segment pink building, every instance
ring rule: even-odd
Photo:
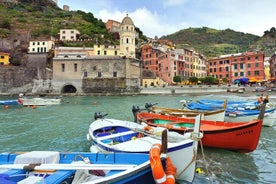
[[[265,79],[264,66],[264,53],[258,52],[247,52],[245,53],[241,53],[225,55],[222,55],[218,57],[214,58],[208,60],[209,66],[208,70],[208,74],[221,80],[224,78],[227,78],[229,83],[231,83],[236,79],[242,78],[244,77],[249,78],[251,82],[262,81]]]

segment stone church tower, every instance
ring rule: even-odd
[[[131,18],[127,14],[124,18],[121,23],[119,32],[120,36],[120,56],[125,56],[128,58],[135,58],[135,39],[136,33],[134,24]]]

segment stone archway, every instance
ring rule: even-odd
[[[76,93],[77,91],[76,87],[70,84],[66,85],[62,88],[61,94],[62,93]]]

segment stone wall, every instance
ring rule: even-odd
[[[14,66],[1,66],[0,69],[0,93],[19,94],[17,93],[24,92],[30,92],[32,89],[33,83],[33,79],[37,79],[37,69],[35,68],[29,68]]]

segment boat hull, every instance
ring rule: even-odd
[[[261,132],[262,124],[262,120],[252,120],[248,122],[236,122],[236,123],[221,121],[217,121],[201,120],[201,124],[200,129],[204,135],[202,139],[203,145],[208,147],[219,148],[227,149],[239,152],[246,153],[251,152],[255,150],[258,144]],[[137,119],[142,122],[144,122],[152,126],[162,126],[179,133],[185,134],[193,129],[194,120],[192,119],[178,117],[165,115],[161,115],[153,113],[148,113],[142,112],[137,115]]]
[[[135,183],[142,184],[146,183],[155,184],[155,182],[153,178],[148,154],[138,154],[116,153],[108,153],[104,154],[98,153],[92,153],[76,152],[74,153],[59,153],[59,164],[64,165],[68,165],[68,170],[64,169],[56,170],[40,170],[38,173],[45,176],[43,178],[39,178],[38,175],[34,172],[29,176],[33,175],[35,177],[28,177],[28,171],[21,169],[3,169],[1,172],[1,166],[11,166],[9,167],[17,166],[16,162],[16,158],[19,154],[12,154],[6,153],[0,154],[0,183],[14,183],[32,180],[32,184],[35,179],[37,182],[50,184],[63,183],[72,183],[72,176],[77,177],[76,170],[69,168],[77,166],[80,160],[80,156],[87,158],[92,162],[94,166],[98,164],[103,165],[107,164],[115,168],[117,164],[125,164],[138,165],[132,168],[124,170],[109,170],[105,176],[98,177],[94,177],[90,176],[91,180],[84,180],[80,183],[94,183],[92,184],[114,183],[118,184],[125,183]],[[29,156],[26,160],[33,161],[39,157],[35,156],[31,160]],[[40,154],[46,155],[50,152],[40,152]],[[87,166],[84,162],[82,165]],[[48,171],[52,174],[47,174]],[[23,163],[28,164],[27,161]],[[73,165],[69,163],[74,162]],[[43,160],[45,158],[39,158]]]
[[[89,130],[89,137],[91,138],[92,144],[98,148],[98,151],[111,152],[137,153],[144,153],[148,154],[151,147],[155,144],[161,142],[161,139],[157,137],[153,138],[152,136],[145,136],[139,137],[137,132],[141,133],[142,132],[137,130],[143,130],[146,125],[139,124],[132,122],[113,119],[99,119],[90,124]],[[178,181],[182,181],[190,183],[192,182],[194,177],[195,165],[194,158],[197,151],[197,141],[190,139],[185,139],[179,134],[175,134],[173,131],[172,134],[180,136],[182,140],[172,142],[168,141],[168,154],[170,157],[177,170]],[[102,130],[105,130],[105,134],[108,132],[106,131],[112,127],[112,135],[101,136],[96,132],[102,132]],[[120,133],[114,132],[114,128],[119,129],[128,128],[130,129]],[[165,130],[162,128],[158,130]],[[155,134],[159,134],[161,131]],[[129,135],[126,133],[132,133]],[[110,142],[106,141],[109,140]],[[185,155],[185,157],[182,156]]]
[[[199,114],[203,114],[202,119],[208,120],[223,121],[224,121],[225,115],[225,110],[206,111],[191,110],[177,109],[169,108],[165,108],[153,106],[151,109],[152,112],[159,114],[164,114],[177,116],[189,118],[194,118]]]
[[[33,98],[27,99],[29,98],[23,98],[22,100],[22,104],[25,106],[42,106],[55,105],[59,105],[61,103],[61,99],[57,98],[59,99],[49,99],[37,98]]]

